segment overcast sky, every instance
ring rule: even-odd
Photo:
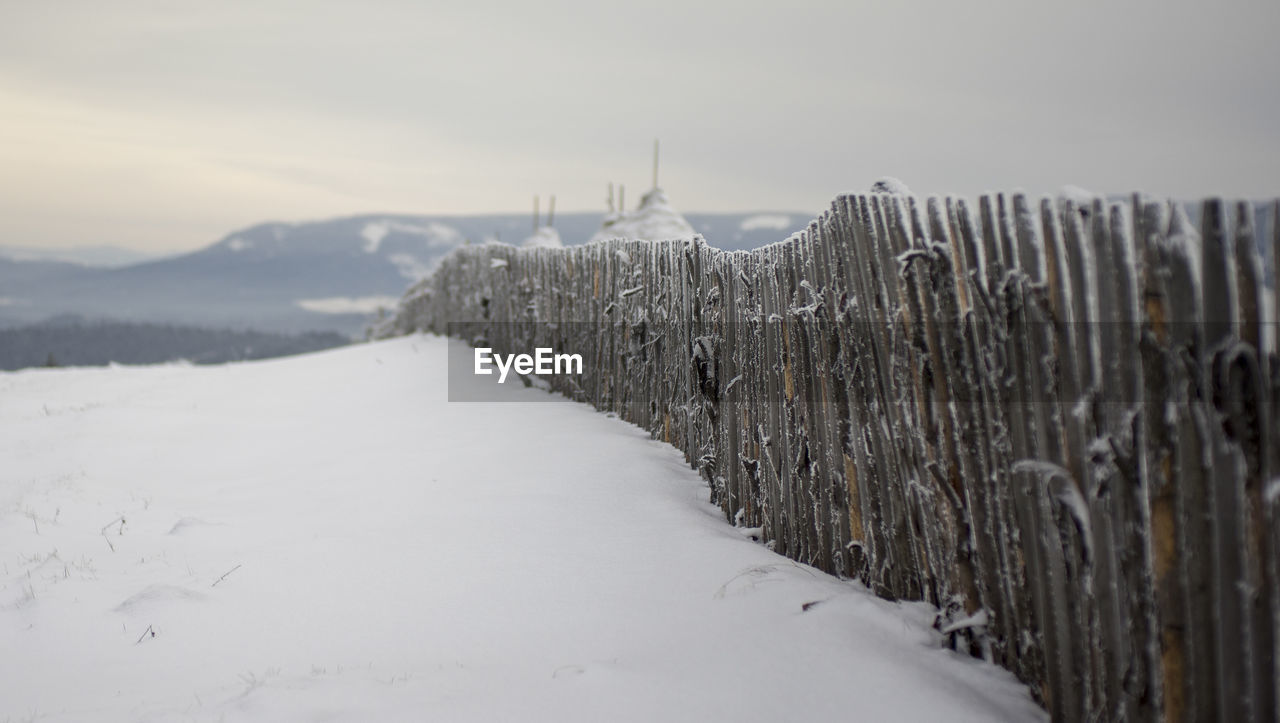
[[[1251,197],[1280,196],[1280,0],[1127,2],[1123,0],[918,2],[654,2],[352,2],[269,0],[239,3],[126,0],[37,2],[0,0],[0,245],[113,244],[157,251],[202,247],[235,228],[266,220],[305,220],[368,212],[453,213],[526,211],[534,194],[555,193],[560,210],[603,210],[607,181],[626,183],[632,200],[649,184],[652,140],[662,139],[662,185],[681,211],[790,210],[817,214],[841,190],[866,190],[878,176],[899,176],[917,193],[1052,192],[1067,183],[1105,192],[1139,189],[1183,197],[1216,194]]]

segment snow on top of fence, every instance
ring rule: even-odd
[[[605,224],[589,241],[600,241],[616,238],[625,238],[656,241],[669,240],[692,239],[696,234],[694,228],[670,203],[662,189],[656,187],[644,195],[637,210],[606,219]]]
[[[898,195],[911,195],[911,191],[905,183],[899,179],[892,177],[883,177],[875,182],[871,188],[871,193],[884,193]]]
[[[562,248],[564,245],[558,233],[553,227],[548,226],[544,226],[539,228],[530,236],[525,239],[521,244],[521,248]]]
[[[1060,206],[1062,202],[1069,201],[1075,203],[1077,207],[1081,207],[1086,208],[1092,205],[1094,200],[1101,197],[1100,195],[1075,185],[1064,185],[1058,190],[1057,196]]]

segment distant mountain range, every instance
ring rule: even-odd
[[[299,224],[265,223],[238,231],[207,247],[192,253],[122,265],[87,266],[85,257],[36,258],[31,249],[0,247],[0,326],[18,326],[69,313],[91,318],[251,329],[276,332],[333,331],[358,337],[380,307],[390,309],[409,284],[429,272],[438,259],[458,245],[495,239],[517,245],[532,232],[528,215],[431,216],[366,215]],[[812,215],[799,213],[735,214],[687,214],[687,221],[713,245],[727,249],[750,249],[782,239],[807,225]],[[567,245],[583,243],[602,226],[603,214],[558,214],[554,225]]]

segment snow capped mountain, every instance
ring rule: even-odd
[[[301,223],[267,222],[239,230],[196,252],[115,268],[95,268],[51,261],[15,261],[0,255],[0,326],[33,323],[64,313],[122,320],[222,326],[284,332],[326,330],[359,336],[379,308],[391,308],[409,285],[429,274],[441,257],[464,243],[535,241],[541,245],[586,243],[602,226],[602,213],[560,213],[553,228],[540,228],[530,237],[530,219],[524,214],[460,216],[367,215]],[[615,232],[654,238],[690,237],[695,231],[722,248],[751,248],[782,239],[794,229],[776,224],[744,224],[753,214],[692,214],[681,218],[660,191],[647,195],[637,210],[618,217],[610,228]],[[796,221],[796,228],[808,222],[805,214],[769,214]]]
[[[345,219],[297,224],[265,223],[232,234],[195,255],[234,255],[241,262],[266,260],[285,256],[298,258],[334,256],[354,258],[365,256],[389,262],[405,278],[413,280],[426,270],[428,262],[473,237],[475,229],[438,221],[421,222],[410,217],[355,217]]]
[[[461,244],[465,239],[457,228],[438,222],[431,222],[421,225],[385,220],[367,223],[359,234],[367,241],[363,250],[367,253],[378,253],[383,240],[394,231],[395,232],[423,238],[428,248],[441,248],[448,249]]]
[[[876,181],[871,188],[871,193],[881,193],[897,195],[910,195],[911,192],[908,186],[902,181],[894,177],[885,177]]]

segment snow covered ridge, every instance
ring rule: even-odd
[[[777,231],[782,231],[790,227],[791,223],[791,216],[776,214],[761,214],[746,218],[740,224],[739,228],[743,231],[748,231],[758,229],[771,229]]]
[[[313,299],[301,299],[295,302],[298,307],[310,311],[326,314],[371,314],[383,309],[390,310],[395,308],[399,300],[393,297],[379,296],[369,296],[367,297],[332,297]]]
[[[378,252],[383,240],[393,231],[416,236],[423,238],[428,248],[451,248],[464,242],[464,238],[456,228],[440,222],[429,222],[425,224],[413,224],[387,219],[367,223],[361,230],[360,234],[364,242],[363,250],[367,253],[373,254]]]
[[[1115,201],[1070,190],[1059,199],[995,193],[978,199],[918,198],[889,185],[872,193],[842,195],[800,234],[751,252],[719,252],[696,238],[670,241],[607,240],[569,249],[520,249],[498,245],[459,249],[410,293],[389,330],[452,330],[505,354],[545,345],[584,356],[584,375],[549,378],[550,388],[619,415],[678,447],[708,483],[723,513],[782,554],[861,581],[885,597],[935,603],[948,644],[1007,666],[1061,719],[1275,718],[1275,658],[1258,641],[1279,640],[1280,598],[1280,499],[1266,483],[1280,446],[1276,276],[1278,201],[1260,205],[1211,199],[1193,207],[1136,194]],[[1206,666],[1203,646],[1243,652]],[[1199,661],[1185,676],[1175,661]]]

